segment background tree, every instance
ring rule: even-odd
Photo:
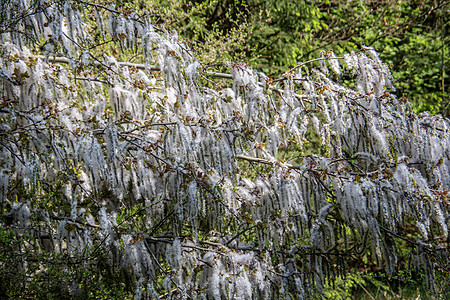
[[[173,2],[155,1],[149,2],[150,6],[164,12],[155,15],[153,20],[177,29],[181,35],[190,39],[201,56],[205,58],[204,62],[220,63],[237,54],[245,54],[246,59],[256,68],[270,76],[278,76],[298,63],[319,57],[322,50],[331,49],[338,55],[358,50],[363,46],[370,46],[378,49],[380,56],[386,63],[391,65],[394,77],[398,80],[396,95],[409,97],[416,111],[427,111],[448,115],[448,94],[449,54],[448,50],[449,38],[448,29],[449,1],[323,1],[285,0],[281,1],[265,0],[227,1],[208,0],[208,1],[185,2],[181,1],[174,6]],[[214,42],[222,35],[228,38],[220,39],[223,46]]]
[[[441,297],[448,293],[449,157],[448,120],[440,116],[415,115],[406,99],[392,95],[392,75],[373,48],[365,47],[338,58],[333,51],[322,52],[318,58],[298,64],[274,80],[240,63],[224,63],[231,75],[208,71],[175,32],[169,32],[152,25],[151,18],[129,9],[81,1],[33,2],[4,2],[0,68],[2,91],[0,138],[1,269],[0,291],[4,297],[18,297],[145,298],[314,298],[332,294],[351,268],[375,271],[372,282],[388,282],[394,278],[422,282],[427,291]],[[323,155],[293,155],[305,147],[313,129],[326,149]]]

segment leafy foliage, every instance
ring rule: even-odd
[[[208,72],[176,32],[161,29],[152,24],[152,18],[124,9],[84,1],[50,2],[41,5],[25,1],[5,3],[4,15],[12,18],[4,18],[1,36],[0,76],[3,89],[0,113],[0,204],[2,209],[0,291],[9,297],[38,297],[42,292],[50,297],[115,298],[199,298],[224,299],[316,298],[329,292],[329,287],[342,281],[351,266],[377,271],[389,280],[404,274],[412,279],[422,276],[428,291],[442,297],[448,292],[449,160],[449,121],[441,116],[415,115],[406,99],[393,96],[392,74],[371,46],[338,57],[333,51],[321,52],[320,57],[296,65],[274,80],[244,64],[224,63],[232,74]],[[304,147],[311,136],[319,137],[325,152],[305,156]],[[220,6],[219,2],[205,2],[205,10]],[[132,57],[140,64],[117,60]],[[361,277],[350,281],[362,285]]]
[[[214,33],[217,29],[223,33],[233,33],[239,39],[224,39],[232,41],[232,46],[226,42],[226,48],[215,45],[224,53],[244,53],[253,66],[271,76],[278,76],[287,71],[289,67],[305,61],[319,57],[322,50],[331,49],[338,55],[357,50],[364,46],[369,46],[379,50],[381,59],[392,66],[393,75],[397,80],[397,96],[407,96],[411,101],[416,111],[427,111],[448,115],[448,94],[449,54],[448,13],[450,1],[332,1],[276,0],[248,0],[244,1],[198,1],[202,5],[191,6],[190,17],[181,18],[182,22],[169,18],[177,28],[191,28],[182,32],[184,36],[190,37],[201,48],[205,42],[215,38]],[[211,45],[207,43],[206,52],[211,52]],[[242,37],[247,41],[242,44]],[[183,25],[187,18],[189,23]]]

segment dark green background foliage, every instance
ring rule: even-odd
[[[258,69],[274,77],[300,62],[319,57],[320,51],[332,50],[338,55],[354,50],[360,49],[362,45],[376,47],[383,62],[391,64],[398,96],[408,97],[417,111],[428,111],[435,113],[450,114],[448,91],[449,57],[448,45],[450,37],[448,34],[450,1],[400,1],[396,0],[374,1],[315,1],[293,0],[252,0],[240,1],[230,0],[180,1],[156,1],[146,5],[156,11],[154,20],[178,31],[181,36],[188,38],[210,63],[220,63],[227,59],[244,58]],[[211,54],[211,44],[218,37],[228,37],[227,41],[222,45],[213,46],[220,55]]]

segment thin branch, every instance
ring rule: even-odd
[[[117,64],[121,67],[133,67],[141,70],[160,71],[162,70],[159,66],[151,65],[140,64],[128,62],[117,62]],[[56,63],[69,64],[70,62],[69,58],[63,57],[59,57],[51,56],[47,57],[43,55],[34,55],[35,58],[41,59],[49,62]],[[98,61],[93,61],[94,66],[105,66],[105,64]]]
[[[299,165],[293,165],[288,163],[276,162],[272,162],[266,159],[248,156],[240,154],[239,154],[235,156],[235,158],[252,162],[260,163],[270,165],[278,164],[282,166],[286,167],[290,169],[294,169],[301,170],[303,169],[303,166]]]
[[[135,68],[140,70],[144,70],[160,72],[161,68],[158,66],[127,62],[116,62],[121,67],[128,67]],[[34,55],[33,57],[44,60],[49,62],[56,63],[69,64],[70,60],[65,57],[59,57],[51,56],[47,57],[43,55]],[[204,72],[209,76],[219,78],[229,79],[233,79],[233,75],[225,73],[217,72]],[[98,61],[93,61],[94,66],[105,66],[104,64]]]
[[[93,224],[86,222],[82,222],[78,220],[66,217],[59,217],[55,215],[51,215],[50,217],[51,219],[60,220],[65,220],[70,222],[74,222],[76,226],[76,224],[78,224],[89,227],[94,228],[100,228],[100,226],[98,225]]]
[[[290,69],[290,70],[283,74],[281,78],[274,80],[274,82],[283,81],[287,79],[287,75],[291,73],[297,69],[307,64],[312,63],[318,61],[334,59],[344,59],[344,57],[324,57],[320,58],[312,59],[302,63],[300,63],[296,66]]]
[[[148,251],[152,258],[159,268],[169,279],[175,286],[180,292],[183,296],[184,292],[177,284],[167,272],[161,265],[158,260],[155,256],[153,252],[150,248],[148,244],[146,239],[144,239],[144,243]],[[192,298],[190,297],[187,295],[188,298]]]
[[[234,240],[239,237],[239,236],[252,229],[256,227],[257,225],[256,223],[255,225],[248,227],[245,229],[239,232],[228,241],[224,244],[227,246]]]
[[[420,247],[429,252],[443,251],[447,251],[449,249],[445,247],[438,248],[433,250],[431,246],[432,245],[426,244],[427,243],[421,241],[417,242],[410,240],[380,225],[379,226],[380,228],[387,233],[393,236],[411,244],[415,246]]]

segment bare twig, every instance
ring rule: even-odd
[[[254,157],[239,154],[235,156],[237,159],[246,160],[246,161],[260,163],[270,165],[278,164],[282,166],[284,166],[290,169],[296,169],[301,170],[302,168],[302,166],[298,165],[293,165],[288,163],[276,162],[272,162],[266,159]]]
[[[256,227],[257,225],[256,223],[255,225],[248,227],[245,229],[239,232],[228,241],[224,244],[227,246],[234,240],[244,233]]]

